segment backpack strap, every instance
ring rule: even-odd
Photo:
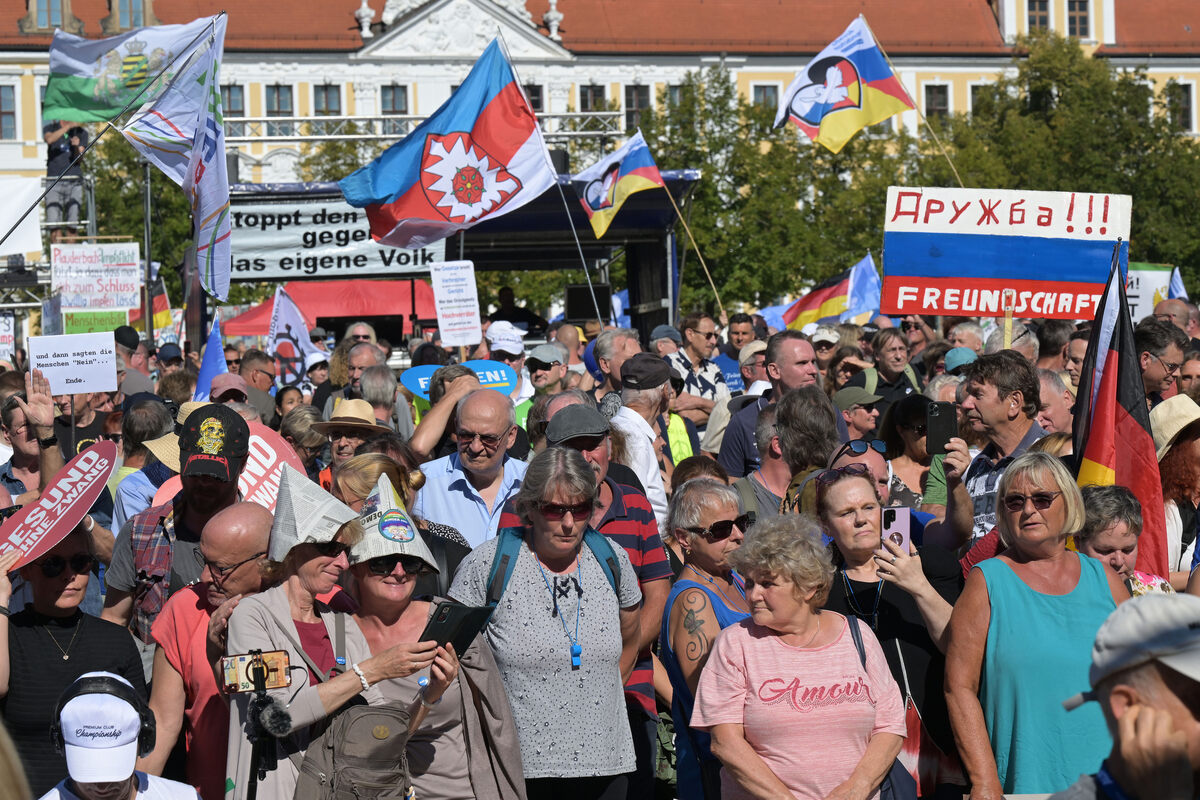
[[[866,668],[866,657],[865,650],[857,616],[849,613],[846,618],[851,636],[859,656],[860,662],[864,669]]]
[[[323,683],[346,670],[338,668],[337,658],[344,658],[345,648],[345,614],[334,614],[335,620],[334,647],[335,667],[327,674],[318,667],[295,637],[284,627],[280,625],[280,630],[288,641],[301,656],[306,665],[318,678]]]
[[[871,367],[864,370],[864,389],[869,394],[874,394],[878,385],[878,372],[876,368]]]
[[[906,378],[912,387],[914,393],[920,393],[921,389],[920,380],[911,364],[906,364],[903,373]]]
[[[584,532],[584,542],[595,556],[615,594],[620,598],[620,564],[610,541],[605,536],[589,526]]]
[[[758,514],[758,506],[756,494],[752,485],[750,476],[747,475],[736,481],[733,486],[738,494],[745,512],[752,515],[753,519],[757,520]]]
[[[486,586],[486,598],[488,605],[496,606],[504,592],[515,566],[523,539],[521,528],[505,528],[498,531],[496,552],[490,569]]]

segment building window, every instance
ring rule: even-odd
[[[220,90],[221,96],[222,113],[225,119],[226,136],[242,136],[245,132],[244,123],[230,122],[230,118],[246,117],[244,97],[244,88],[239,85],[223,85]]]
[[[314,113],[318,116],[337,116],[341,115],[340,87],[326,84],[314,86]]]
[[[407,87],[403,85],[388,85],[381,87],[381,113],[386,116],[399,115],[408,115]],[[407,132],[407,123],[400,120],[388,119],[383,122],[383,131],[385,135],[402,135]]]
[[[682,100],[682,85],[676,84],[666,86],[666,96],[667,104],[671,106],[678,106]]]
[[[1067,5],[1068,27],[1068,36],[1082,39],[1089,38],[1089,0],[1068,0]]]
[[[946,117],[949,113],[949,86],[945,84],[931,84],[924,87],[925,96],[924,113],[927,119]]]
[[[266,109],[268,117],[293,117],[293,107],[292,86],[270,85],[266,87]],[[291,135],[294,131],[292,123],[269,123],[267,127],[267,135],[272,136]]]
[[[650,107],[650,87],[646,85],[626,85],[625,90],[625,130],[631,133],[640,126],[642,112]]]
[[[889,118],[873,125],[867,127],[868,136],[886,137],[891,135],[894,131],[893,118]]]
[[[579,88],[580,103],[579,110],[582,112],[596,112],[606,110],[605,89],[604,85],[584,85]]]
[[[773,84],[767,85],[752,85],[752,101],[754,105],[763,106],[773,109],[777,109],[779,104],[779,87]]]
[[[13,86],[0,86],[0,140],[12,140],[17,138],[16,119],[15,90]]]
[[[1049,28],[1049,0],[1028,0],[1028,27],[1030,31]]]
[[[143,8],[142,0],[118,0],[118,21],[121,28],[125,29],[142,27],[144,25]]]
[[[58,27],[62,25],[62,0],[36,0],[37,28],[47,28]]]
[[[531,108],[534,113],[544,113],[544,97],[542,84],[527,84],[523,87]]]
[[[1167,87],[1167,105],[1169,118],[1174,128],[1182,132],[1192,132],[1193,128],[1192,120],[1193,114],[1193,84],[1172,84]]]

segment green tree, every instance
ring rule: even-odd
[[[300,158],[296,164],[302,181],[338,181],[375,159],[389,143],[373,137],[362,139],[335,139],[302,145]],[[365,130],[354,123],[345,123],[341,132],[347,135],[359,135]]]

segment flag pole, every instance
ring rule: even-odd
[[[558,189],[579,256],[598,321],[603,322],[606,318],[612,324],[611,305],[607,315],[601,313],[590,272],[565,194],[543,138],[542,151],[553,176],[555,184]],[[536,123],[536,117],[529,102],[509,50],[502,30],[497,27],[497,38],[503,51],[506,60],[513,73],[514,79],[525,103]]]
[[[898,73],[895,67],[879,39],[874,33],[865,16],[860,13],[859,18],[861,18],[892,71],[897,77],[897,81],[904,90],[914,110],[935,142],[948,163],[960,187],[966,188],[949,154],[938,135],[920,109],[914,98],[910,95],[899,79]]]
[[[678,217],[684,228],[712,289],[722,318],[726,316],[724,307],[710,272],[704,260],[697,243],[687,222],[681,212],[664,180],[662,185]]]
[[[34,209],[38,207],[49,193],[66,174],[69,169],[79,163],[82,159],[115,125],[110,119],[104,127],[72,161],[66,170],[54,179],[34,202],[16,221],[0,240],[0,245],[11,236]],[[200,33],[173,59],[156,74],[152,80],[146,81],[130,100],[112,119],[118,119],[130,109],[152,85],[157,84],[159,78],[184,55],[190,53],[199,41],[207,35],[211,35],[212,29],[211,24],[209,29]],[[213,19],[226,15],[226,11],[220,11]]]
[[[151,245],[152,241],[151,220],[151,164],[149,160],[143,160],[144,192],[144,245],[145,249],[144,258],[144,288],[143,321],[149,348],[153,349],[155,345],[153,322],[153,302],[151,288]]]

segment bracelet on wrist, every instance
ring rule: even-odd
[[[89,514],[84,517],[85,524],[84,529],[86,533],[91,534],[95,528],[96,524],[94,518]]]
[[[53,434],[46,438],[40,438],[37,440],[40,448],[46,449],[58,445],[58,440],[56,434]]]
[[[9,617],[10,615],[10,610],[6,602],[4,605],[0,605],[0,616]]]
[[[358,676],[363,690],[365,691],[369,689],[370,685],[361,668],[357,663],[352,666],[352,671]]]
[[[432,709],[441,702],[443,698],[441,696],[436,700],[431,702],[427,700],[426,693],[426,687],[423,687],[418,693],[418,698],[422,706],[427,709]]]

